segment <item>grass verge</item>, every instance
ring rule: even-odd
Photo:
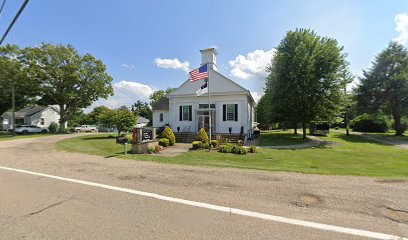
[[[260,149],[258,153],[243,155],[225,154],[214,151],[210,152],[203,150],[196,150],[185,153],[175,157],[163,157],[159,155],[147,155],[149,154],[136,155],[130,154],[126,156],[122,156],[122,146],[115,143],[115,140],[104,135],[94,136],[83,136],[63,140],[57,143],[58,149],[67,151],[98,155],[105,157],[116,157],[134,160],[192,165],[239,168],[307,173],[331,175],[341,175],[370,176],[392,178],[408,178],[408,151],[372,141],[355,135],[347,136],[341,133],[332,133],[324,139],[332,144],[315,148],[296,150],[284,149],[280,150],[276,149]]]
[[[291,131],[262,131],[261,134],[258,146],[276,146],[291,145],[295,145],[299,144],[310,141],[308,140],[303,140],[302,138],[302,134],[298,134],[296,135]]]

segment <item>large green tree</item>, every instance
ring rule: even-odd
[[[23,55],[21,49],[14,45],[7,45],[5,46],[0,46],[0,114],[8,110],[12,107],[12,93],[14,88],[15,98],[14,96],[16,109],[22,108],[26,106],[26,105],[35,101],[35,98],[38,94],[38,83],[33,79],[28,77],[22,62]]]
[[[271,115],[274,115],[278,120],[291,122],[295,124],[301,123],[303,130],[303,138],[306,138],[306,127],[309,122],[314,121],[333,121],[335,117],[340,115],[342,93],[343,81],[340,74],[345,64],[345,54],[335,39],[319,36],[313,31],[306,29],[298,29],[295,31],[289,31],[281,42],[277,48],[273,59],[271,65],[267,68],[268,74],[265,92],[268,96],[268,102],[271,109]]]
[[[138,100],[138,101],[131,106],[131,110],[134,114],[136,116],[145,118],[150,120],[150,123],[152,123],[152,110],[149,104],[149,103]]]
[[[152,93],[149,98],[150,98],[150,106],[154,106],[159,100],[167,94],[170,93],[176,89],[174,88],[168,88],[165,90],[157,90]]]
[[[26,62],[25,63],[29,70],[30,77],[36,79],[40,82],[41,98],[40,103],[45,104],[56,104],[59,106],[60,116],[59,122],[60,126],[60,131],[63,131],[65,124],[79,108],[84,108],[89,107],[92,103],[100,98],[106,98],[113,94],[113,89],[111,85],[112,79],[107,73],[105,65],[90,54],[80,55],[71,45],[63,46],[65,45],[42,44],[42,46],[24,49]]]
[[[100,112],[99,117],[98,115],[99,122],[109,126],[115,127],[116,128],[118,132],[118,136],[119,136],[121,132],[126,131],[125,132],[132,128],[135,125],[137,118],[130,110],[123,106],[115,110],[107,108]]]
[[[361,81],[357,89],[357,97],[359,112],[377,113],[381,110],[385,113],[391,114],[393,118],[396,135],[403,135],[404,129],[401,125],[401,117],[408,115],[408,52],[406,48],[397,42],[391,42],[387,48],[377,55],[372,64],[371,68],[363,72],[363,77],[359,80]]]

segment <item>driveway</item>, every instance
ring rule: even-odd
[[[54,146],[56,141],[72,136],[66,135],[31,139],[23,139],[0,142],[0,230],[2,239],[212,239],[363,239],[378,238],[384,234],[408,237],[408,181],[399,179],[382,179],[362,177],[328,176],[204,167],[197,167],[126,160],[57,151]]]

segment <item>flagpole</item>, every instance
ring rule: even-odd
[[[208,62],[207,64],[208,77],[207,79],[208,95],[208,102],[209,118],[209,150],[211,150],[212,131],[211,126],[212,126],[211,117],[211,112],[210,95],[210,70]]]

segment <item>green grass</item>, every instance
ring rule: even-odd
[[[368,134],[381,137],[385,137],[396,140],[408,141],[408,132],[405,132],[403,136],[397,136],[395,135],[395,131],[393,130],[391,130],[385,133],[366,133]]]
[[[298,135],[293,134],[293,131],[265,131],[261,132],[260,140],[258,145],[261,146],[274,146],[293,145],[300,144],[308,141],[310,140],[303,140],[301,134],[296,134]]]
[[[266,170],[273,171],[282,171],[321,174],[336,175],[373,176],[379,177],[394,178],[408,178],[408,151],[368,140],[359,136],[350,136],[348,137],[341,133],[332,133],[324,139],[333,143],[331,145],[315,148],[296,150],[259,149],[259,153],[243,155],[225,154],[214,151],[210,152],[203,150],[196,150],[185,153],[175,157],[163,157],[156,155],[134,155],[130,154],[126,156],[122,156],[122,146],[115,143],[115,140],[104,135],[100,136],[84,136],[63,140],[57,143],[57,148],[61,150],[99,155],[105,157],[117,157],[134,160],[192,165],[226,167]]]
[[[11,140],[19,139],[32,138],[44,137],[52,135],[56,135],[54,134],[35,134],[19,135],[11,135],[1,134],[0,137],[0,141]]]

